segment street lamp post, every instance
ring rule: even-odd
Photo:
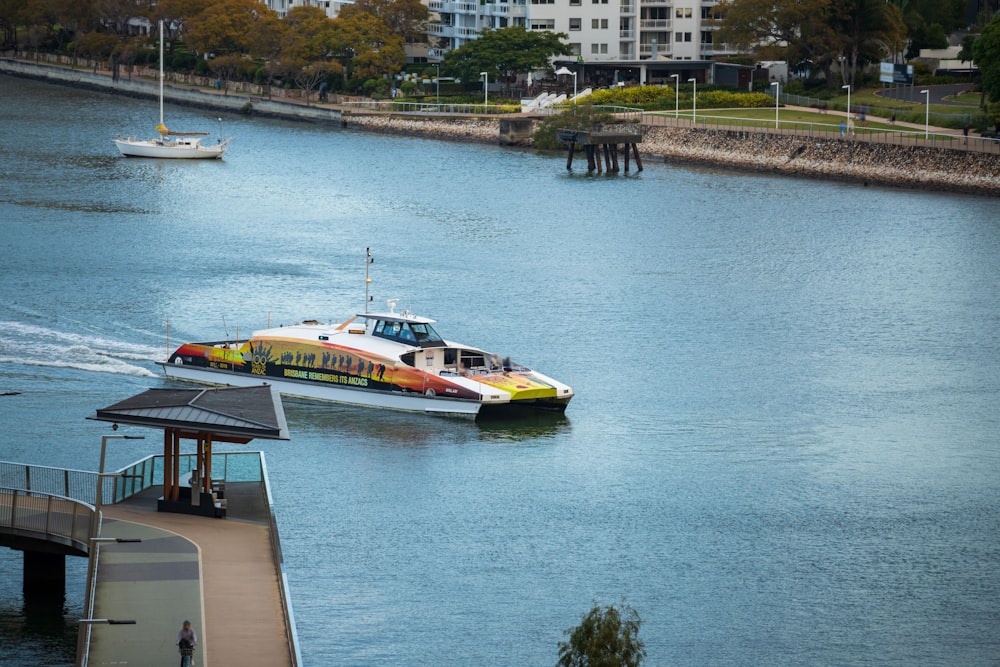
[[[436,75],[435,79],[436,87],[436,104],[440,104],[440,64],[435,63],[433,66],[436,68]]]
[[[696,101],[696,78],[691,78],[687,80],[693,84],[693,102],[692,119],[692,123],[696,125],[696,114],[697,110]]]
[[[843,85],[841,89],[846,89],[848,98],[847,103],[847,125],[849,130],[851,127],[851,87],[848,83],[848,85]]]
[[[573,103],[576,104],[577,88],[577,73],[568,69],[565,66],[555,71],[555,75],[572,75],[573,79]]]
[[[675,118],[676,120],[679,116],[679,74],[671,74],[670,77],[674,79],[675,95]]]
[[[488,72],[480,72],[480,74],[484,79],[484,106],[488,106]]]
[[[920,93],[925,95],[925,140],[929,138],[929,96],[930,92],[928,88],[924,90],[920,91]]]
[[[780,88],[780,81],[771,82],[771,86],[775,88],[775,129],[779,129],[779,110]]]

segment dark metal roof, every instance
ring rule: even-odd
[[[223,387],[204,389],[151,389],[97,411],[90,419],[164,429],[175,429],[191,435],[211,435],[213,439],[245,442],[257,438],[288,440],[289,436],[279,393],[267,384],[250,387]]]

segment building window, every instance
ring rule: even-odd
[[[582,0],[570,0],[570,6],[579,6],[582,4]]]
[[[675,13],[675,18],[692,18],[693,14],[691,8],[676,8]]]
[[[571,55],[578,56],[582,54],[581,47],[581,43],[570,43],[569,46],[571,51]]]
[[[592,4],[608,4],[608,0],[592,0]]]
[[[713,32],[704,30],[701,33],[701,44],[706,45],[711,45],[713,42]]]
[[[683,33],[679,32],[676,32],[674,38],[675,43],[678,43],[683,41]]]
[[[684,32],[684,40],[682,41],[689,43],[692,41],[692,33],[688,32]]]
[[[607,54],[608,52],[608,45],[607,43],[604,43],[600,44],[600,50],[601,54]]]
[[[593,30],[602,29],[608,29],[608,19],[601,19],[593,18],[591,24]]]
[[[555,19],[532,19],[531,24],[531,30],[555,30]]]
[[[593,43],[592,45],[591,43],[591,53],[594,54],[598,54],[599,52],[599,46],[597,43]]]
[[[582,19],[578,18],[569,18],[569,31],[577,31],[581,30]]]

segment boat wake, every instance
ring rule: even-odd
[[[131,362],[151,362],[159,360],[163,355],[163,348],[117,340],[105,335],[70,332],[27,323],[11,321],[0,321],[0,364],[16,364],[40,367],[64,368],[142,377],[153,377],[157,375],[148,368]]]

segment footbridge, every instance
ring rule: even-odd
[[[195,452],[180,452],[177,434],[195,438],[200,432],[188,423],[184,432],[164,437],[166,453],[148,456],[114,472],[74,470],[0,461],[0,545],[23,551],[25,600],[64,603],[66,555],[89,559],[83,618],[78,629],[77,665],[175,665],[179,657],[174,641],[183,619],[192,621],[200,637],[197,660],[204,667],[256,664],[301,666],[301,659],[264,454],[260,452],[213,452],[201,439]],[[186,501],[191,510],[176,503],[163,504],[166,490],[180,495],[185,479],[191,480]],[[198,505],[203,499],[201,488],[211,488],[212,507],[221,506],[226,512],[206,514]],[[214,439],[226,441],[216,413]],[[102,444],[101,469],[108,440],[125,436],[106,436]],[[277,421],[277,435],[285,435],[283,415]],[[199,474],[212,470],[211,480],[204,484]],[[185,419],[198,411],[185,407]],[[160,393],[153,403],[168,403]],[[244,432],[237,438],[244,442],[251,437]]]

